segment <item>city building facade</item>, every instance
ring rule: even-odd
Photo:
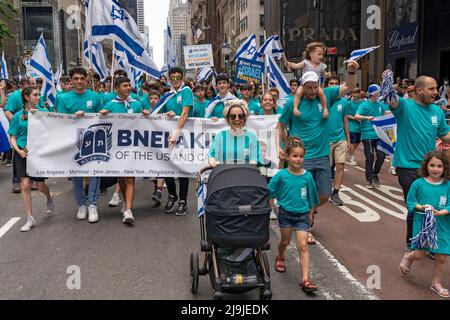
[[[171,0],[169,7],[168,19],[172,34],[173,41],[176,52],[178,62],[180,66],[184,65],[183,53],[182,46],[186,45],[187,41],[186,39],[188,31],[187,29],[188,11],[188,4],[186,1],[178,0]]]

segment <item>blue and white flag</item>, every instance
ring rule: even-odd
[[[348,60],[344,61],[344,64],[348,63],[352,61],[356,61],[368,54],[374,51],[380,47],[381,46],[376,46],[374,47],[367,48],[363,49],[360,49],[356,50],[351,53],[351,57]]]
[[[273,57],[278,60],[283,58],[284,49],[282,47],[280,43],[280,39],[278,35],[274,35],[270,37],[269,37],[261,47],[258,52],[258,54],[260,57],[264,55],[268,56]]]
[[[202,68],[201,68],[198,74],[198,81],[206,81],[212,77],[216,77],[216,72],[212,69],[214,68],[208,67],[204,67]]]
[[[2,53],[1,63],[0,74],[0,79],[9,79],[8,74],[7,66],[5,58],[4,51]]]
[[[53,107],[56,99],[56,89],[55,85],[54,76],[49,58],[48,51],[44,39],[43,34],[41,34],[34,52],[30,62],[30,69],[40,76],[43,80],[43,83],[41,92],[41,96],[45,97],[50,107]]]
[[[258,50],[257,46],[256,37],[254,33],[238,48],[234,61],[235,59],[236,63],[239,58],[245,58],[251,60],[257,60],[258,58]]]
[[[189,90],[191,94],[194,95],[193,94],[189,87],[183,84],[177,91],[173,88],[162,97],[151,113],[153,115],[158,114],[165,105],[173,98],[179,93],[185,90]],[[195,98],[192,96],[192,100],[193,99]]]
[[[378,150],[379,150],[385,153],[389,156],[393,156],[394,154],[397,141],[397,123],[394,114],[389,114],[379,117],[378,117],[371,121],[372,125],[380,140],[378,146]]]
[[[4,114],[3,108],[0,108],[0,152],[4,152],[8,151],[12,148],[10,144],[9,135],[7,134],[9,127],[9,122]]]
[[[87,38],[90,46],[95,42],[99,42],[105,39],[109,39],[119,43],[135,56],[141,57],[145,51],[145,40],[143,39],[138,26],[132,17],[122,6],[117,0],[96,0],[89,2],[86,18],[86,40]]]
[[[138,70],[143,72],[156,79],[160,78],[161,74],[157,66],[151,59],[147,51],[143,52],[142,56],[138,57],[136,56],[126,48],[119,43],[116,41],[114,50],[116,54],[123,58],[123,63]],[[127,71],[127,68],[123,69]]]
[[[210,114],[211,115],[215,108],[219,103],[223,103],[225,105],[228,101],[237,99],[238,98],[231,93],[229,91],[226,96],[222,99],[219,94],[209,103],[205,111],[205,118],[209,118]]]
[[[95,72],[99,74],[102,81],[104,81],[109,75],[109,71],[106,65],[103,48],[101,42],[96,42],[92,44],[92,52],[89,52],[89,44],[87,39],[85,39],[84,44],[84,54],[86,61],[90,62],[91,57],[92,55],[92,66]]]
[[[275,60],[273,56],[266,56],[266,65],[270,88],[277,88],[279,92],[280,97],[278,102],[279,106],[284,106],[287,100],[287,98],[291,93],[290,87],[289,83],[282,72]]]
[[[178,65],[177,60],[176,51],[174,45],[171,29],[167,20],[167,31],[166,35],[167,53],[167,61],[168,69],[169,69]]]
[[[196,194],[197,194],[198,210],[198,216],[199,218],[204,215],[205,212],[207,188],[203,177],[201,176],[203,175],[199,175],[199,180],[200,178],[198,190]]]
[[[57,92],[58,91],[62,90],[61,85],[61,79],[62,73],[63,63],[61,62],[57,70],[54,75],[54,79]]]

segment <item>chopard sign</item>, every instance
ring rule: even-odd
[[[388,43],[389,49],[394,49],[397,51],[401,51],[402,48],[406,46],[414,45],[416,43],[418,32],[418,27],[417,25],[413,34],[403,34],[397,30],[395,30],[389,33],[388,38]]]

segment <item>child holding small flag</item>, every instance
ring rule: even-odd
[[[433,291],[441,297],[446,298],[450,297],[449,291],[443,287],[441,283],[443,270],[446,260],[446,256],[450,254],[450,217],[449,213],[450,207],[449,199],[450,195],[450,174],[449,163],[443,152],[439,151],[433,151],[426,155],[421,167],[421,174],[423,178],[416,180],[411,186],[407,199],[408,210],[414,213],[412,251],[405,254],[398,269],[406,276],[410,271],[411,266],[414,261],[423,259],[428,251],[435,254],[435,266],[431,289]],[[425,243],[413,239],[422,232],[425,219],[430,221],[425,225],[430,229],[425,233],[426,241],[424,242],[432,243],[437,240],[435,249]],[[435,218],[435,223],[433,226],[434,218],[429,219],[424,212],[427,210],[431,210]]]

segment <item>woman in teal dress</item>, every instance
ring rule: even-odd
[[[224,111],[224,117],[230,128],[217,133],[210,149],[208,156],[208,162],[213,168],[219,164],[256,164],[261,162],[260,155],[260,146],[256,134],[250,131],[245,128],[247,118],[249,117],[248,105],[245,101],[236,99],[237,100],[230,100],[226,105]]]
[[[450,209],[450,176],[449,163],[443,152],[439,151],[434,151],[427,154],[422,164],[421,171],[423,178],[416,180],[412,185],[407,198],[407,202],[408,210],[414,212],[413,232],[413,239],[421,232],[426,210],[432,210],[436,220],[437,249],[433,249],[420,247],[413,241],[412,245],[413,251],[406,253],[400,265],[400,270],[405,276],[409,273],[412,263],[416,260],[420,260],[425,257],[427,252],[431,252],[435,254],[435,266],[431,289],[440,296],[446,298],[450,297],[449,291],[442,286],[441,281],[446,258],[450,253],[450,217],[449,213]]]

